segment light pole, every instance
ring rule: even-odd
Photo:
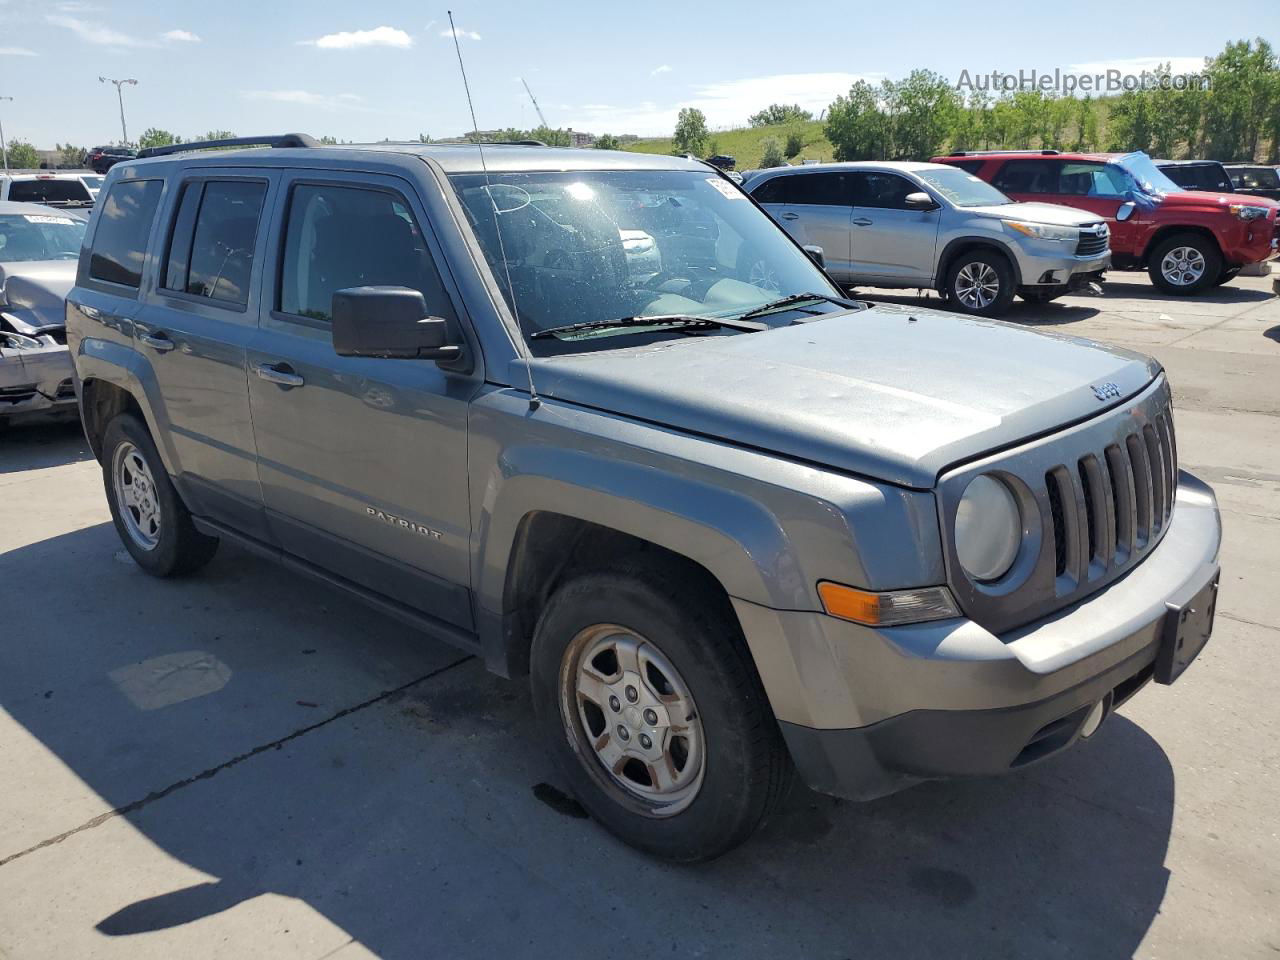
[[[4,138],[2,122],[0,122],[0,152],[3,156],[3,165],[6,177],[9,172],[7,153],[7,147]],[[0,96],[0,101],[6,101],[13,102],[13,96]]]
[[[132,78],[122,79],[107,78],[103,76],[99,76],[100,82],[114,84],[117,90],[122,128],[123,145],[128,146],[127,128],[125,121],[125,115],[123,105],[122,86],[126,84],[133,85],[137,85],[138,81]]]

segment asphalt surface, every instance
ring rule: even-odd
[[[1280,665],[1280,306],[1269,279],[1243,279],[1194,301],[1162,298],[1143,277],[1114,273],[1107,296],[1017,308],[1008,319],[1060,335],[1089,337],[1154,353],[1173,378],[1181,463],[1215,486],[1224,512],[1223,578],[1215,636],[1199,660],[1173,688],[1148,687],[1081,748],[1008,778],[926,785],[868,804],[847,804],[797,789],[781,815],[745,846],[711,865],[677,868],[655,862],[617,843],[556,793],[549,765],[535,740],[526,685],[488,677],[477,663],[318,585],[226,545],[203,575],[182,582],[150,580],[126,556],[109,521],[98,469],[76,427],[24,426],[0,440],[0,958],[59,958],[650,957],[662,955],[746,958],[1003,957],[1274,957],[1280,950]]]

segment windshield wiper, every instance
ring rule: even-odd
[[[670,315],[635,316],[604,320],[589,321],[559,326],[536,331],[530,335],[531,339],[544,338],[561,334],[610,329],[621,329],[631,327],[665,327],[675,329],[727,328],[747,332],[758,332],[769,329],[768,324],[746,321],[741,318],[727,319],[674,314]]]
[[[738,319],[745,319],[778,310],[791,305],[805,302],[824,301],[848,308],[857,308],[861,306],[857,301],[841,298],[819,293],[801,293],[791,295],[768,302],[739,315]]]

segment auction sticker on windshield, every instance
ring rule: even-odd
[[[729,182],[719,177],[709,177],[706,181],[724,196],[728,199],[745,199],[745,194]]]
[[[74,225],[75,221],[71,218],[65,217],[45,215],[29,215],[24,215],[24,219],[31,223]]]

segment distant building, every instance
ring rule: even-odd
[[[593,147],[597,139],[596,135],[590,133],[575,131],[570,127],[567,131],[570,139],[570,146],[580,148]]]

